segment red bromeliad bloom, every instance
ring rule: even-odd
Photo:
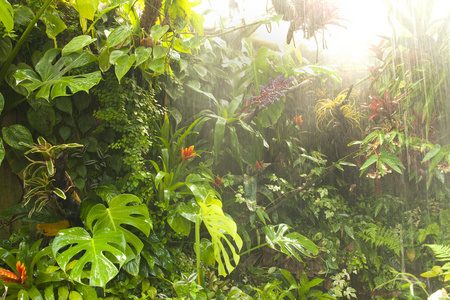
[[[16,265],[16,268],[19,275],[16,274],[8,270],[0,268],[0,279],[4,281],[4,282],[13,283],[19,283],[23,284],[28,278],[26,275],[26,270],[24,264],[22,264],[19,260]]]
[[[181,152],[182,160],[183,162],[193,157],[197,156],[198,155],[194,152],[194,146],[191,146],[187,148],[181,148]]]
[[[295,124],[302,125],[303,123],[302,116],[301,115],[297,117],[295,117],[294,116],[293,121]]]

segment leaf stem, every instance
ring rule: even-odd
[[[200,284],[200,264],[201,260],[200,239],[200,229],[201,219],[200,215],[198,215],[196,216],[195,227],[195,240],[196,262],[196,266],[198,274],[198,280]]]
[[[263,243],[265,244],[261,244],[248,250],[244,252],[239,254],[241,256],[242,256],[261,247],[268,245],[268,243]]]

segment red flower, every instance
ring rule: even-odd
[[[24,264],[22,264],[19,260],[16,265],[16,268],[19,275],[16,274],[8,270],[2,269],[0,269],[0,279],[4,281],[4,282],[13,283],[19,283],[23,284],[28,278],[26,275],[26,270]]]
[[[265,169],[266,166],[263,165],[263,160],[260,162],[256,161],[255,166],[255,168],[253,169],[258,170]]]
[[[193,153],[194,147],[195,146],[191,146],[188,148],[181,148],[181,152],[182,160],[183,162],[193,157],[197,156],[197,155],[194,151]]]
[[[302,125],[303,123],[302,116],[301,115],[297,117],[295,117],[294,116],[293,121],[295,124]]]

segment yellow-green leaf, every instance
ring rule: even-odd
[[[4,0],[0,0],[0,20],[3,24],[8,32],[12,31],[14,27],[13,16],[14,18],[14,13],[13,9],[11,5],[8,1]]]
[[[87,19],[92,20],[94,19],[95,11],[96,13],[99,4],[99,0],[72,0],[70,1],[73,7],[78,11],[81,16]]]

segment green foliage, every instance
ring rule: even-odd
[[[198,213],[195,217],[196,227],[197,228],[199,222],[203,222],[205,225],[211,237],[212,247],[215,261],[218,263],[218,274],[224,276],[232,272],[238,264],[240,257],[237,253],[235,248],[225,234],[229,235],[234,240],[238,252],[242,247],[243,243],[241,238],[237,232],[237,227],[235,222],[224,214],[221,201],[215,198],[213,190],[204,187],[197,184],[188,184],[189,189],[191,190],[196,199],[197,204],[200,209]],[[196,248],[197,256],[200,257],[200,232],[196,232]],[[226,242],[232,253],[232,258],[236,266],[231,265],[231,260],[226,250],[222,239]]]
[[[276,226],[269,225],[264,228],[264,232],[266,236],[266,240],[269,246],[275,250],[281,251],[287,255],[291,255],[301,262],[302,260],[297,252],[298,251],[304,255],[308,256],[312,254],[313,255],[317,255],[318,249],[316,245],[312,241],[300,234],[295,232],[285,234],[289,230],[289,226],[285,224],[280,224]],[[276,246],[280,246],[279,250]]]
[[[9,2],[5,0],[1,0],[0,5],[0,18],[3,24],[8,32],[12,31],[14,27],[13,16],[14,18],[14,12],[12,7],[10,3]]]
[[[125,239],[122,233],[117,231],[112,231],[108,228],[97,231],[91,236],[87,231],[82,228],[76,227],[63,230],[56,236],[52,247],[52,251],[56,258],[56,260],[63,270],[68,271],[70,278],[78,282],[83,283],[84,277],[88,278],[88,284],[94,286],[100,286],[104,287],[106,283],[118,274],[118,270],[114,263],[118,263],[120,267],[126,262],[125,248],[126,244]],[[59,254],[58,251],[70,245],[73,246]],[[73,258],[80,253],[84,253],[77,261]],[[70,262],[76,262],[68,268]],[[82,276],[84,272],[87,272],[88,276]],[[109,258],[112,254],[113,259]]]
[[[28,222],[54,220],[58,206],[43,205],[55,195],[63,199],[67,191],[53,188],[54,155],[66,145],[83,144],[83,149],[68,152],[67,171],[83,197],[96,187],[101,200],[93,194],[83,200],[80,213],[86,226],[64,229],[47,247],[16,245],[21,238],[32,244],[28,226],[11,237],[10,249],[0,250],[2,259],[12,270],[17,259],[32,258],[29,285],[10,288],[10,298],[94,298],[155,299],[158,294],[176,298],[223,299],[227,298],[294,299],[354,297],[353,285],[362,287],[360,294],[368,295],[373,288],[389,281],[387,286],[401,288],[401,280],[410,296],[419,281],[405,272],[430,263],[422,244],[434,239],[445,244],[448,206],[447,172],[450,164],[448,137],[436,135],[448,126],[447,26],[427,23],[430,7],[400,9],[397,3],[387,5],[411,35],[388,38],[385,43],[375,47],[377,60],[369,80],[354,85],[362,89],[346,97],[349,79],[326,66],[307,66],[307,52],[300,47],[284,46],[279,52],[259,46],[250,38],[243,39],[241,51],[227,44],[227,31],[204,37],[202,16],[192,10],[190,1],[165,1],[154,17],[160,24],[139,24],[136,2],[106,1],[99,8],[97,0],[73,0],[71,5],[29,2],[27,8],[0,0],[0,30],[6,34],[0,41],[0,112],[5,125],[0,146],[0,159],[19,173],[24,156],[38,133],[44,136],[27,156],[32,162],[27,169],[25,202],[35,200],[37,211]],[[18,204],[0,215],[11,220],[25,216],[29,208]],[[276,102],[267,106],[267,91],[278,83],[292,84],[280,90]],[[282,16],[269,16],[240,29],[278,21]],[[371,103],[362,106],[370,111],[366,119],[355,108],[370,97]],[[345,148],[347,138],[359,140],[360,150]],[[299,271],[280,269],[292,256]],[[285,254],[268,257],[263,245]],[[375,192],[382,194],[374,197],[364,173],[375,183]],[[359,171],[348,160],[357,154]],[[314,134],[314,118],[324,134]],[[330,286],[319,287],[324,277],[332,281]],[[167,106],[165,118],[156,102]],[[403,270],[399,273],[390,273],[390,266]],[[27,38],[27,50],[18,51]],[[313,274],[311,281],[301,267]],[[305,6],[304,17],[313,13]],[[117,190],[140,196],[121,195]],[[240,253],[245,240],[247,250]],[[9,87],[1,83],[6,77]],[[237,286],[226,281],[233,278]],[[14,59],[20,64],[10,66]]]
[[[125,238],[127,245],[127,261],[129,261],[141,252],[144,246],[142,241],[137,236],[124,227],[130,226],[142,232],[147,236],[149,235],[152,225],[147,207],[141,204],[141,202],[139,198],[133,195],[120,195],[109,200],[105,200],[108,204],[108,209],[104,204],[98,203],[90,209],[86,219],[86,225],[93,233],[106,228],[112,231],[121,232]]]
[[[42,249],[42,239],[29,246],[25,241],[20,243],[18,249],[12,249],[0,248],[2,255],[2,259],[8,266],[8,268],[14,270],[16,261],[20,261],[24,263],[28,278],[24,285],[15,283],[4,283],[8,288],[3,292],[7,299],[15,299],[28,296],[32,299],[52,299],[56,297],[60,299],[70,299],[75,296],[84,297],[79,299],[97,299],[97,293],[93,287],[77,284],[70,283],[66,275],[58,266],[52,256],[51,245]]]
[[[101,82],[98,87],[94,89],[94,93],[98,98],[100,106],[94,113],[95,118],[102,121],[100,125],[95,129],[95,133],[99,136],[110,137],[104,141],[109,145],[106,150],[110,149],[122,157],[124,167],[122,169],[130,172],[129,185],[133,188],[137,187],[138,182],[148,180],[148,170],[144,163],[146,155],[150,154],[152,146],[155,144],[155,122],[161,115],[161,110],[155,102],[153,90],[148,91],[138,86],[135,79],[124,78],[120,86],[111,74],[105,74],[105,81]],[[116,165],[118,172],[121,168]]]
[[[99,286],[103,287],[118,274],[119,270],[116,266],[122,267],[128,261],[139,255],[143,248],[143,243],[132,232],[121,226],[125,224],[138,228],[148,236],[151,229],[151,225],[147,210],[136,196],[123,194],[115,197],[108,201],[108,209],[102,204],[97,204],[90,209],[86,217],[86,223],[92,234],[80,227],[76,227],[63,230],[56,236],[52,246],[53,254],[61,268],[74,280],[80,283],[87,283],[92,286]],[[77,257],[79,253],[83,253],[80,258]]]
[[[400,255],[400,251],[402,250],[402,245],[398,235],[402,234],[396,230],[389,228],[385,227],[381,227],[376,224],[372,224],[368,223],[370,224],[366,224],[364,228],[362,228],[362,237],[364,241],[370,242],[373,246],[377,247],[384,246],[392,250],[395,254]]]
[[[432,244],[425,245],[430,248],[433,252],[436,258],[440,261],[445,262],[442,266],[435,266],[429,271],[422,273],[421,276],[426,278],[430,278],[440,276],[444,276],[444,281],[448,281],[450,277],[450,246],[446,245]]]
[[[98,84],[101,79],[100,71],[84,74],[72,76],[63,76],[71,70],[84,66],[97,60],[97,58],[88,52],[76,53],[71,53],[61,57],[56,63],[55,60],[60,53],[61,55],[61,49],[49,49],[43,56],[35,66],[36,72],[30,69],[20,69],[13,75],[17,82],[27,89],[29,96],[33,92],[39,89],[35,96],[37,98],[43,98],[47,100],[62,96],[67,96],[66,88],[69,88],[73,94],[80,91],[88,91],[94,86]]]
[[[29,211],[29,218],[35,211],[39,212],[55,195],[61,199],[66,200],[66,196],[65,191],[57,187],[53,186],[52,182],[56,172],[55,163],[57,156],[60,152],[68,148],[81,147],[82,145],[74,143],[58,145],[53,146],[43,138],[39,136],[37,145],[30,146],[30,150],[25,153],[25,156],[30,162],[23,171],[24,185],[26,193],[24,197],[24,207],[30,202],[33,202],[33,206]],[[34,160],[29,157],[34,153],[42,154],[43,160]],[[56,206],[53,202],[52,204]]]

